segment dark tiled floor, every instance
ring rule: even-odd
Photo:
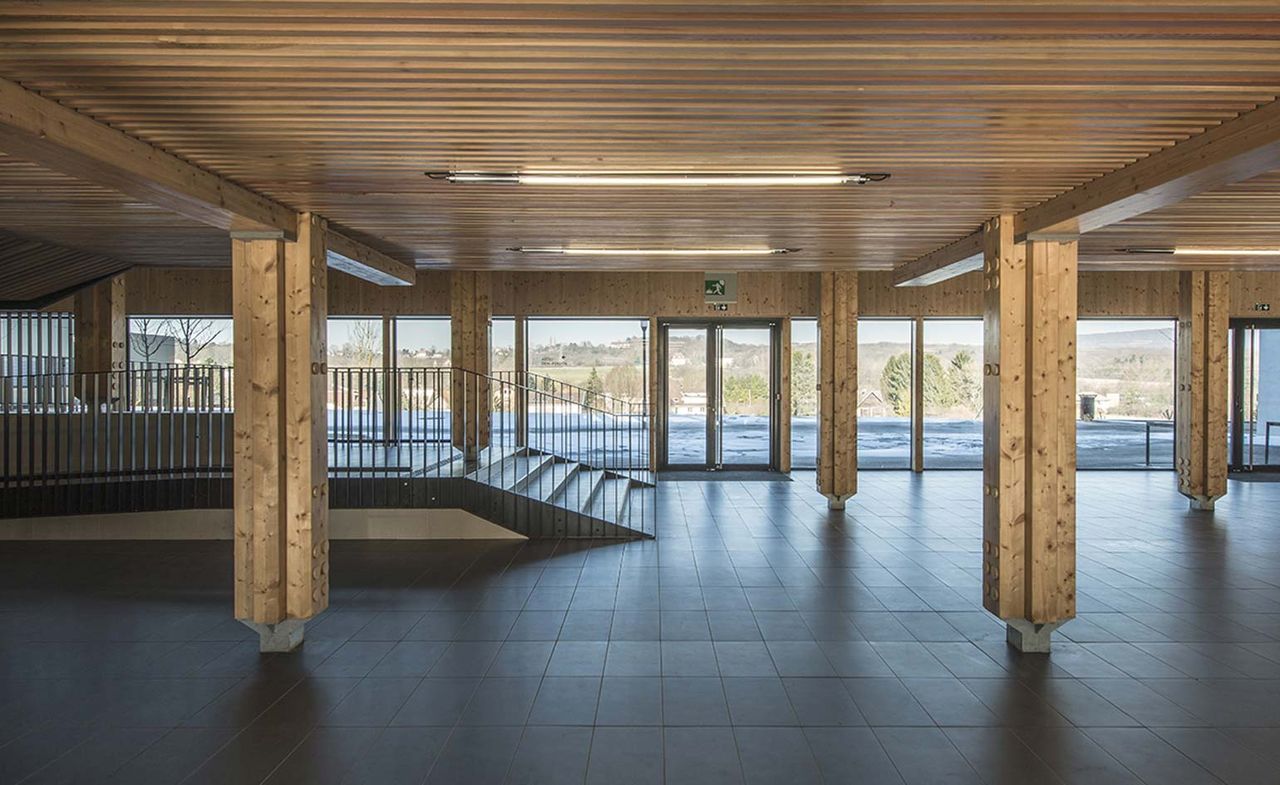
[[[1280,771],[1280,484],[1234,482],[1217,515],[1189,514],[1169,474],[1089,473],[1080,475],[1079,618],[1062,629],[1052,657],[1018,656],[1005,649],[1002,626],[978,608],[980,478],[975,472],[868,473],[846,516],[829,514],[802,474],[795,483],[679,482],[664,485],[659,541],[622,544],[334,543],[332,608],[308,627],[306,647],[294,655],[260,656],[248,631],[230,619],[231,553],[228,543],[0,544],[0,783],[607,783],[1136,783],[1277,783]]]

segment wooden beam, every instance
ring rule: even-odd
[[[70,176],[113,189],[194,220],[244,237],[256,234],[294,241],[301,216],[296,211],[110,126],[39,95],[11,81],[0,79],[0,150]],[[379,285],[413,285],[415,268],[335,232],[328,232],[329,264],[339,270]]]
[[[983,232],[979,230],[958,241],[938,249],[915,260],[896,267],[894,273],[894,286],[928,286],[970,272],[981,269],[983,262]]]
[[[1075,615],[1075,355],[1077,296],[1076,244],[1037,240],[1024,246],[1015,243],[1011,215],[991,220],[985,229],[984,302],[984,407],[983,600],[985,609],[1007,622],[1009,642],[1025,651],[1047,651],[1052,630]]]
[[[412,286],[416,278],[416,268],[329,229],[326,236],[328,264],[330,268],[370,282],[380,286]]]
[[[1273,101],[1025,210],[1013,217],[1014,239],[1067,240],[1178,203],[1196,194],[1256,177],[1280,167],[1280,101]],[[981,233],[970,236],[896,268],[895,285],[926,285],[937,283],[973,269],[973,248],[981,243]]]
[[[0,79],[0,150],[85,181],[100,184],[203,223],[229,231],[276,233],[290,240],[296,236],[297,212],[151,145],[28,90],[11,81]]]
[[[1227,368],[1230,285],[1229,274],[1221,272],[1184,272],[1179,274],[1180,306],[1176,346],[1175,447],[1179,491],[1189,499],[1193,510],[1213,510],[1216,500],[1227,494],[1227,383]]]
[[[856,272],[820,273],[818,326],[819,430],[819,448],[817,472],[817,488],[828,500],[829,509],[842,509],[857,490],[857,352],[858,276]]]
[[[326,348],[327,284],[323,221],[306,213],[295,230],[296,244],[274,239],[232,239],[233,308],[236,374],[234,389],[234,452],[235,616],[259,632],[263,651],[289,650],[301,642],[304,621],[328,607],[328,577],[326,397]]]
[[[1015,217],[1015,240],[1071,238],[1175,204],[1195,194],[1252,178],[1280,167],[1280,100],[1264,105],[1026,210]]]

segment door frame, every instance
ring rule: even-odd
[[[1231,359],[1228,473],[1280,472],[1280,464],[1245,463],[1244,442],[1244,383],[1245,379],[1244,354],[1246,330],[1280,330],[1280,318],[1248,318],[1229,319],[1229,340]]]
[[[661,470],[755,470],[776,471],[778,467],[780,430],[779,425],[781,398],[781,319],[755,318],[674,318],[658,320],[653,350],[657,353],[657,384],[660,406],[658,414],[660,420],[658,452],[658,465]],[[764,464],[725,464],[719,461],[723,437],[722,378],[720,356],[723,329],[764,328],[769,329],[769,461]],[[705,331],[707,408],[703,463],[673,464],[669,462],[670,415],[669,376],[669,333],[672,328],[679,330],[701,329]]]

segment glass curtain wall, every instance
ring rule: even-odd
[[[1175,320],[1122,320],[1080,319],[1077,331],[1077,466],[1082,469],[1170,469],[1174,466]]]
[[[911,464],[911,409],[912,341],[913,319],[860,319],[858,325],[858,467],[870,469],[908,469]]]
[[[449,406],[450,380],[446,369],[451,365],[451,322],[447,316],[426,317],[396,317],[391,325],[394,332],[391,342],[393,353],[389,366],[394,372],[387,383],[389,400],[394,402],[392,419],[397,437],[414,445],[414,450],[423,450],[430,456],[443,448],[451,419]],[[415,451],[414,459],[426,460],[426,455],[420,457]]]
[[[781,416],[789,416],[791,425],[791,464],[793,469],[806,470],[815,469],[818,449],[817,418],[818,397],[817,392],[817,327],[815,319],[791,319],[791,364],[790,373],[791,395],[791,412],[783,412]]]
[[[387,377],[383,370],[384,357],[383,320],[379,318],[355,317],[330,317],[327,321],[328,409],[329,437],[332,467],[371,466],[376,456],[364,442],[389,435],[395,424],[385,404],[388,398]]]
[[[983,404],[983,322],[979,319],[925,319],[924,324],[923,380],[924,388],[924,465],[926,469],[981,469],[983,460],[982,408]]]
[[[531,396],[527,414],[530,446],[535,447],[549,439],[574,440],[575,434],[587,432],[576,419],[583,416],[569,401],[605,412],[639,412],[644,402],[647,376],[647,353],[652,336],[647,335],[648,319],[595,319],[528,318],[525,329],[529,386],[547,392],[548,396]],[[648,434],[637,429],[627,437],[636,439],[638,444],[647,444]]]
[[[490,339],[490,374],[502,380],[515,381],[515,319],[511,317],[495,317],[491,320]],[[516,446],[518,442],[516,436],[516,409],[520,403],[516,398],[514,388],[498,385],[493,391],[494,400],[491,421],[492,443],[497,446]]]
[[[174,365],[209,365],[229,367],[233,365],[233,338],[232,319],[227,317],[145,316],[128,319],[128,358],[130,367],[139,368]]]

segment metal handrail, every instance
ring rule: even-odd
[[[601,527],[608,515],[621,516],[650,534],[656,529],[651,499],[645,494],[628,495],[633,481],[652,488],[648,415],[643,406],[623,411],[507,379],[458,368],[333,368],[326,375],[325,421],[331,483],[342,482],[342,506],[461,506],[481,504],[481,495],[460,497],[440,483],[470,476],[512,499],[520,495],[558,502],[585,527]],[[0,488],[14,490],[0,506],[0,515],[60,514],[230,505],[234,434],[234,372],[230,367],[176,364],[97,373],[47,373],[0,377]],[[530,467],[551,473],[536,478]]]

